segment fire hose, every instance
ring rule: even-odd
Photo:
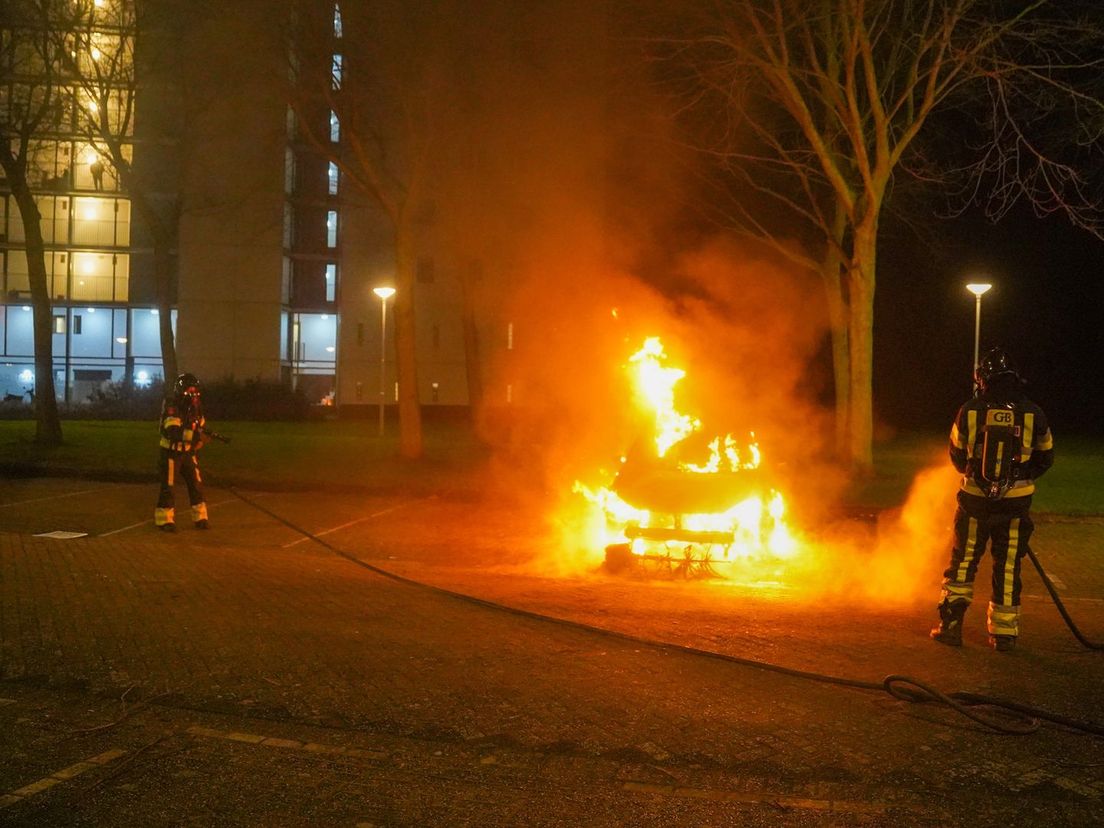
[[[245,503],[349,562],[386,579],[438,595],[491,610],[618,640],[653,649],[718,660],[793,677],[860,690],[883,691],[900,700],[912,703],[939,703],[955,711],[985,728],[1002,734],[1024,735],[1036,732],[1045,721],[1076,731],[1104,737],[1104,724],[1065,716],[1042,708],[997,697],[961,691],[945,693],[917,679],[899,674],[887,675],[880,683],[791,668],[769,662],[639,636],[520,608],[440,587],[400,575],[356,557],[245,495],[232,486],[227,486],[230,492]],[[1082,643],[1097,650],[1099,646],[1085,640],[1076,629],[1034,556],[1029,552],[1061,612]],[[978,708],[989,709],[987,713],[978,712]]]
[[[1041,565],[1033,550],[1028,545],[1027,554],[1035,567],[1056,607],[1067,626],[1078,641],[1086,648],[1097,651],[1104,650],[1104,643],[1096,642],[1087,639],[1076,625],[1059,596],[1053,583]]]

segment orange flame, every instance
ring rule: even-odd
[[[799,544],[785,523],[785,504],[782,495],[773,489],[748,494],[746,485],[732,487],[742,495],[733,497],[733,502],[711,511],[696,511],[680,502],[694,498],[678,497],[679,507],[631,503],[615,489],[628,470],[627,459],[622,457],[622,470],[610,484],[593,488],[577,481],[573,489],[600,510],[605,519],[604,545],[627,543],[634,554],[687,555],[693,546],[701,559],[717,562],[765,556],[781,559],[795,555]],[[684,370],[666,365],[666,355],[659,337],[649,337],[628,362],[637,403],[653,416],[655,460],[661,460],[685,439],[702,428],[699,419],[681,412],[675,407],[675,386],[687,375]],[[752,442],[742,449],[730,433],[709,442],[709,456],[702,463],[680,460],[649,468],[669,496],[671,486],[710,483],[701,476],[716,475],[717,485],[730,484],[735,475],[760,468],[762,457],[753,433]],[[715,506],[717,497],[709,497],[710,504]]]

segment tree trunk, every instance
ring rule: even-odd
[[[832,229],[833,239],[827,244],[821,268],[821,274],[826,290],[832,353],[835,408],[835,455],[841,458],[849,456],[850,413],[851,388],[850,383],[850,361],[848,327],[848,306],[841,279],[842,257],[841,250],[846,227],[846,213],[838,204]]]
[[[396,292],[394,299],[396,356],[400,437],[400,456],[406,459],[417,459],[423,455],[423,437],[417,371],[414,292],[416,264],[415,247],[408,219],[400,219],[396,231],[396,263],[397,269]]]
[[[849,459],[855,472],[870,473],[873,468],[872,445],[873,439],[872,385],[873,321],[876,262],[876,220],[870,219],[855,227],[852,260],[848,273],[849,327],[851,394]]]
[[[145,222],[152,238],[154,265],[155,299],[159,314],[159,329],[164,381],[167,390],[179,374],[171,316],[172,308],[172,251],[175,239],[174,233],[166,224],[162,216],[150,202],[129,167],[120,167],[117,161],[117,168],[121,169],[124,184],[127,188],[133,205]]]
[[[44,259],[44,244],[41,231],[41,216],[30,190],[16,182],[15,193],[25,230],[26,252],[32,301],[35,376],[34,381],[34,406],[36,421],[35,444],[49,447],[61,445],[63,440],[54,382],[52,345],[53,329],[53,317]]]
[[[163,366],[163,374],[166,390],[179,374],[176,355],[174,334],[172,326],[171,279],[171,258],[167,245],[154,238],[154,266],[156,289],[156,302],[159,314],[159,329]]]

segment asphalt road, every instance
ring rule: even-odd
[[[243,492],[284,523],[227,490],[209,489],[212,531],[154,531],[151,486],[45,479],[0,482],[0,825],[1094,825],[1104,823],[1104,739],[1048,724],[1029,736],[998,735],[945,708],[640,643],[602,630],[868,682],[901,672],[948,691],[965,690],[1009,698],[1074,717],[1104,721],[1104,657],[1080,647],[1065,628],[1033,572],[1025,574],[1025,632],[1017,652],[997,655],[984,646],[984,604],[968,615],[967,647],[953,651],[928,641],[932,603],[918,600],[878,606],[844,597],[811,599],[779,577],[766,584],[738,578],[698,581],[609,576],[557,561],[564,540],[539,512],[499,501]],[[1092,553],[1104,538],[1104,524],[1041,522],[1047,561],[1075,618],[1092,637],[1104,637],[1104,567]],[[73,540],[35,537],[56,530],[86,534]],[[317,534],[333,548],[307,540],[287,523]],[[934,592],[939,572],[924,572]]]

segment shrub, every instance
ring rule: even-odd
[[[123,382],[106,383],[92,392],[86,402],[71,404],[62,408],[63,417],[74,419],[100,419],[155,420],[159,417],[163,392],[163,383],[159,377],[147,386],[129,385]]]
[[[212,419],[221,420],[303,420],[309,417],[311,405],[300,391],[292,391],[279,382],[252,379],[239,382],[229,378],[202,384],[205,415]]]

